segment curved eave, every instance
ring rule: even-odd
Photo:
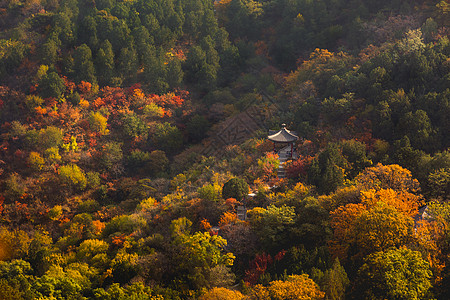
[[[291,143],[296,141],[300,138],[299,137],[291,133],[287,130],[284,128],[278,132],[272,135],[269,135],[268,138],[270,141],[278,143]]]

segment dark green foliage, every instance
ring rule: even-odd
[[[136,51],[134,47],[130,46],[131,47],[125,47],[121,49],[118,59],[118,70],[120,74],[124,80],[134,77],[136,73],[138,66],[138,59]]]
[[[87,82],[94,83],[98,82],[95,76],[95,72],[94,65],[92,59],[92,53],[90,47],[84,44],[76,48],[74,55],[74,70],[76,77],[77,82],[85,81]]]
[[[183,140],[182,135],[179,129],[175,126],[174,126],[167,122],[163,123],[158,123],[153,130],[153,133],[150,138],[152,144],[164,151],[172,154],[176,152],[181,148],[183,144]]]
[[[430,298],[447,299],[449,277],[448,247],[448,205],[438,203],[449,198],[450,138],[450,89],[447,3],[424,1],[309,0],[269,1],[245,0],[218,1],[202,0],[51,0],[47,1],[8,1],[0,11],[0,299],[197,299],[215,287],[231,287],[252,274],[256,283],[290,280],[288,274],[308,274],[326,294],[324,299],[425,299]],[[292,180],[261,176],[279,164],[276,158],[266,154],[272,148],[263,129],[286,121],[304,139],[295,144],[300,160],[292,164],[303,174]],[[412,194],[382,190],[365,170],[373,162],[406,166],[419,181]],[[415,200],[428,204],[427,216],[415,225],[408,204],[415,207]],[[238,287],[250,299],[259,289],[244,283]],[[236,219],[243,203],[248,211],[246,221]],[[234,138],[252,138],[241,145]],[[256,196],[248,197],[249,183]]]
[[[329,261],[330,255],[327,247],[324,247],[308,249],[302,244],[287,249],[285,256],[280,262],[278,268],[281,270],[286,270],[288,274],[301,274],[303,273],[314,274],[313,269],[321,270],[322,272],[328,269],[331,265]]]
[[[56,63],[57,59],[57,52],[58,48],[57,44],[53,39],[49,39],[47,42],[42,45],[41,52],[41,60],[42,64],[47,65],[52,65]]]
[[[169,161],[164,151],[158,150],[154,150],[156,151],[152,151],[149,155],[149,158],[146,164],[146,169],[149,173],[151,175],[155,175],[159,174],[164,171],[167,167],[169,163]]]
[[[183,80],[184,74],[180,60],[176,59],[172,59],[168,64],[167,69],[166,80],[168,85],[171,90],[181,87],[182,82]]]
[[[186,80],[191,83],[195,83],[200,90],[205,91],[211,90],[216,86],[217,80],[217,74],[219,67],[219,62],[220,60],[217,52],[214,46],[213,41],[209,35],[202,40],[201,46],[193,46],[187,56],[185,64]]]
[[[222,196],[224,199],[233,198],[239,201],[244,200],[247,195],[249,191],[249,189],[248,185],[244,179],[236,177],[227,181],[224,185],[222,189]]]
[[[323,247],[331,235],[331,229],[328,222],[329,218],[329,212],[321,206],[319,201],[315,198],[311,197],[307,197],[301,200],[296,197],[296,199],[292,199],[298,203],[295,203],[296,216],[294,229],[292,229],[291,236],[296,240],[300,241],[309,249],[316,247]]]
[[[75,106],[79,104],[81,99],[81,98],[78,92],[73,92],[75,93],[71,93],[67,98],[67,100]]]
[[[53,97],[58,99],[64,93],[65,89],[64,81],[57,73],[52,71],[44,76],[41,80],[39,84],[39,90],[41,95],[45,98],[49,97]]]
[[[346,174],[348,175],[349,179],[352,179],[361,172],[367,167],[371,166],[372,162],[367,158],[366,153],[366,146],[362,143],[355,140],[349,140],[342,142],[341,148],[342,146],[342,154],[351,166],[346,170]]]
[[[433,172],[428,175],[427,181],[427,185],[430,191],[428,195],[432,198],[435,198],[441,200],[448,201],[450,198],[450,168],[443,168]]]
[[[19,41],[2,39],[0,41],[1,52],[0,63],[0,76],[4,76],[11,72],[18,67],[28,53],[29,47],[25,44]]]
[[[158,93],[163,93],[167,91],[170,86],[166,80],[167,71],[167,67],[164,62],[164,55],[161,48],[157,49],[147,44],[144,50],[144,77],[150,89]]]
[[[138,169],[143,168],[143,166],[149,159],[149,154],[148,152],[144,152],[138,149],[134,150],[133,150],[127,158],[127,165],[131,172],[135,172]]]
[[[204,138],[206,137],[206,133],[208,132],[210,125],[209,121],[203,116],[197,115],[195,115],[187,122],[186,127],[188,134],[190,140],[195,143],[200,141]]]
[[[137,52],[138,54],[140,64],[143,64],[146,58],[147,53],[147,49],[150,45],[154,44],[153,38],[150,34],[146,27],[142,26],[139,26],[132,31],[132,34],[134,38]]]
[[[115,66],[114,61],[114,55],[111,44],[107,39],[102,45],[97,54],[96,61],[97,71],[99,83],[103,85],[107,85],[111,84],[111,80],[114,75]]]
[[[71,44],[75,41],[74,30],[74,24],[67,13],[61,12],[62,13],[58,13],[55,17],[55,21],[54,30],[58,37],[61,42],[67,45],[73,45]]]
[[[330,143],[324,151],[320,153],[316,159],[314,159],[308,171],[308,178],[309,182],[317,186],[320,193],[329,193],[335,190],[339,186],[343,184],[345,176],[345,169],[348,163],[337,144]]]
[[[128,163],[128,168],[130,173],[134,174],[137,172],[149,175],[154,176],[162,172],[167,168],[169,161],[167,157],[163,151],[159,150],[152,151],[151,153],[145,152],[138,150],[133,150],[127,159]]]
[[[98,41],[97,26],[97,22],[95,18],[91,16],[86,16],[80,23],[79,21],[78,36],[78,42],[81,44],[85,44],[94,49],[98,48],[99,39]]]

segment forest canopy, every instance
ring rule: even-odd
[[[7,0],[0,2],[0,299],[344,299],[449,299],[450,179],[450,4],[448,0],[381,1],[307,0],[96,0]],[[300,138],[292,145],[274,145],[266,138],[270,130],[280,130],[282,122]]]

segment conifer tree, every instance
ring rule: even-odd
[[[102,45],[102,46],[98,52],[96,60],[97,68],[97,72],[100,84],[105,85],[109,85],[114,74],[114,55],[111,43],[107,40],[105,40]]]
[[[90,47],[85,44],[80,45],[75,51],[74,58],[74,68],[76,79],[79,82],[84,81],[96,84],[97,80],[95,76],[95,72],[94,65],[92,59],[92,53]]]

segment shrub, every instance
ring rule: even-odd
[[[59,170],[59,177],[62,182],[81,191],[85,189],[87,185],[87,180],[84,171],[81,169],[75,164],[70,164],[65,166],[61,166]]]

